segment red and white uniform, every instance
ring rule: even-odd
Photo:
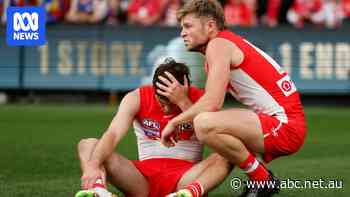
[[[200,161],[202,158],[202,145],[196,138],[194,134],[193,125],[191,124],[184,124],[179,127],[180,131],[178,132],[180,136],[181,140],[177,143],[175,147],[169,148],[162,145],[159,140],[161,135],[161,132],[164,128],[169,120],[181,113],[181,110],[171,115],[167,115],[163,113],[159,104],[155,97],[154,88],[151,86],[145,86],[140,88],[139,87],[140,99],[140,109],[134,122],[134,128],[137,139],[139,156],[139,160],[143,160],[153,158],[169,158],[193,161]],[[192,86],[189,90],[189,95],[190,99],[193,103],[197,101],[203,93],[202,91]]]
[[[164,128],[169,120],[181,113],[181,111],[178,111],[171,115],[164,114],[159,103],[156,99],[154,89],[152,86],[144,86],[139,88],[140,102],[140,109],[136,116],[134,123],[134,130],[137,137],[139,160],[133,162],[136,167],[147,179],[149,187],[149,197],[162,197],[168,194],[176,191],[177,184],[185,172],[189,170],[194,164],[202,159],[203,145],[196,139],[192,124],[184,124],[179,126],[178,131],[180,139],[175,147],[167,148],[160,143],[161,132]],[[190,87],[189,93],[190,100],[194,103],[203,95],[203,91],[194,87]]]
[[[283,71],[279,65],[269,56],[261,50],[246,40],[231,32],[226,30],[220,32],[217,37],[229,40],[235,44],[244,53],[244,59],[242,63],[236,67],[231,66],[231,78],[228,86],[228,90],[237,100],[246,105],[258,114],[264,134],[265,151],[264,160],[269,161],[279,156],[290,154],[297,151],[303,143],[306,131],[303,108],[299,96],[299,94],[293,82],[287,72]],[[208,73],[208,67],[206,64],[206,69]]]

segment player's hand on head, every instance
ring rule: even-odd
[[[177,138],[175,132],[174,134],[176,127],[177,126],[170,121],[168,123],[162,131],[161,135],[161,139],[160,140],[163,145],[167,147],[174,147],[177,142]]]
[[[169,101],[177,105],[182,102],[188,99],[188,94],[189,84],[187,79],[185,75],[184,78],[184,85],[183,85],[177,81],[175,77],[170,73],[169,72],[165,72],[165,73],[169,79],[166,78],[162,76],[159,76],[159,79],[164,83],[162,84],[158,82],[156,84],[159,89],[157,89],[157,93],[166,97],[170,100]]]

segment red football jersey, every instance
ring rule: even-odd
[[[170,115],[163,112],[160,105],[155,96],[155,89],[151,86],[144,86],[139,88],[140,102],[140,109],[136,116],[136,120],[134,122],[134,127],[137,138],[139,154],[139,159],[142,160],[152,158],[171,158],[198,161],[202,158],[202,146],[195,136],[192,123],[186,123],[179,126],[179,132],[180,140],[175,147],[169,148],[164,147],[158,140],[161,136],[161,132],[164,128],[169,120],[181,113],[181,111],[179,110]],[[189,92],[189,98],[194,103],[203,95],[203,91],[195,87],[190,87]]]
[[[228,30],[220,31],[217,37],[228,40],[236,45],[244,54],[244,61],[237,67],[231,66],[231,78],[228,86],[228,90],[236,99],[249,107],[257,113],[264,113],[268,115],[274,116],[283,123],[287,123],[291,120],[295,120],[299,126],[304,127],[305,125],[303,108],[296,87],[287,72],[282,69],[270,56],[246,40]],[[208,66],[206,63],[205,68],[208,73]]]

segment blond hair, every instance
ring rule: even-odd
[[[187,1],[183,7],[177,12],[177,18],[179,22],[187,15],[190,14],[195,14],[195,16],[200,17],[207,17],[213,19],[216,23],[217,26],[219,30],[224,30],[226,27],[225,19],[223,9],[220,3],[216,0],[187,0]]]

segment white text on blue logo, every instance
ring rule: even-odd
[[[21,13],[16,12],[13,16],[13,28],[15,32],[14,31],[13,38],[15,40],[38,40],[39,38],[39,33],[33,31],[37,31],[39,28],[39,17],[38,13],[31,13],[25,12],[21,14]],[[22,30],[23,32],[18,32]]]

